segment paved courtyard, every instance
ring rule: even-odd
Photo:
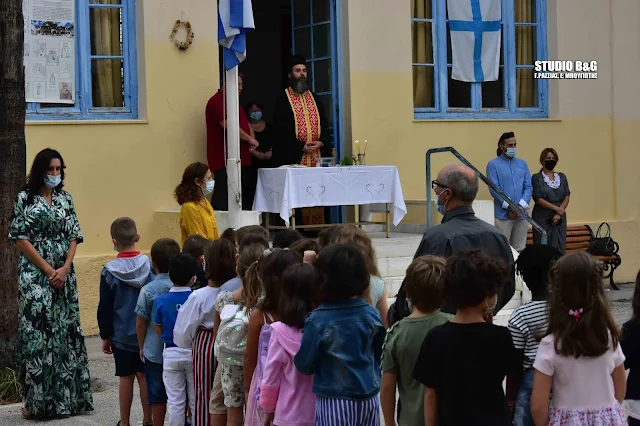
[[[28,421],[23,419],[20,414],[20,404],[5,406],[0,406],[0,426],[45,425],[74,426],[88,425],[99,426],[115,426],[119,418],[118,397],[118,379],[113,375],[114,367],[112,358],[101,353],[99,337],[91,337],[86,339],[90,362],[90,367],[94,388],[94,399],[95,409],[93,413],[66,419],[42,421]],[[623,285],[620,291],[608,291],[607,295],[611,301],[614,317],[619,324],[629,319],[631,315],[631,299],[634,288],[630,285]],[[135,400],[133,405],[132,412],[132,425],[142,425],[142,414],[139,401]]]

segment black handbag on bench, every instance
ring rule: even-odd
[[[600,224],[593,240],[589,243],[588,250],[589,253],[596,256],[610,256],[614,254],[615,248],[613,239],[611,237],[611,232],[609,224],[606,221]]]

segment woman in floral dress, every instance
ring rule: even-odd
[[[57,151],[47,148],[36,155],[26,183],[16,202],[10,230],[9,239],[15,242],[21,253],[19,264],[19,314],[17,363],[24,405],[22,413],[25,418],[66,416],[93,410],[87,354],[80,322],[76,278],[72,261],[78,245],[83,239],[71,196],[63,189],[65,163]]]

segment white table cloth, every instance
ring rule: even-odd
[[[258,180],[253,210],[263,212],[278,213],[289,227],[292,210],[297,208],[323,206],[362,205],[383,205],[387,203],[392,204],[393,224],[397,225],[407,213],[397,168],[393,166],[346,166],[340,167],[291,168],[259,169]]]

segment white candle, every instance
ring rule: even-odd
[[[360,154],[360,147],[359,142],[357,139],[355,142],[357,149],[359,156]]]

